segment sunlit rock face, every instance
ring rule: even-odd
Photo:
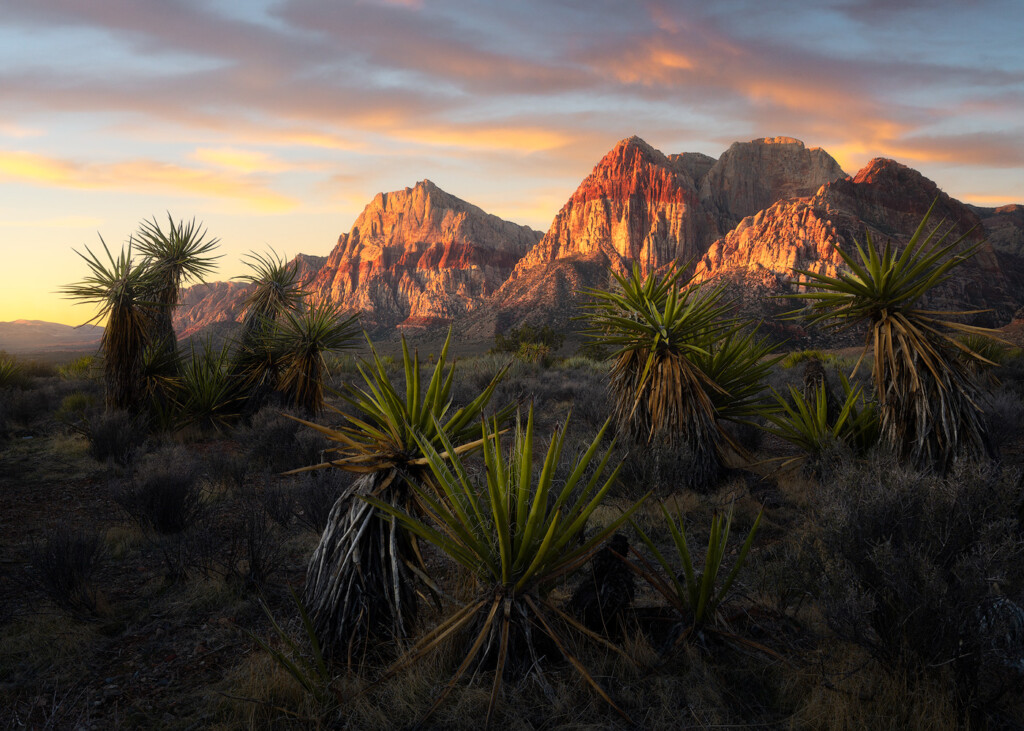
[[[576,257],[598,261],[621,272],[633,261],[645,271],[659,268],[679,258],[698,256],[720,232],[701,204],[692,174],[701,170],[700,162],[670,159],[636,136],[619,142],[598,164],[559,212],[545,236],[518,265],[517,274],[554,260]]]
[[[699,280],[729,278],[790,290],[794,286],[794,268],[835,276],[844,268],[837,247],[853,254],[856,240],[863,243],[868,230],[878,247],[888,242],[901,249],[911,238],[931,204],[935,203],[930,224],[951,231],[952,240],[967,234],[965,245],[980,242],[986,236],[979,217],[969,207],[943,193],[934,183],[918,172],[894,161],[880,158],[873,160],[853,178],[846,178],[823,185],[811,196],[781,201],[740,221],[736,228],[712,244],[697,266],[695,277]],[[972,258],[954,270],[949,281],[935,292],[930,301],[937,306],[957,307],[964,304],[993,308],[995,319],[1004,318],[1014,309],[1008,280],[992,245],[984,241]]]
[[[310,287],[315,299],[328,299],[362,315],[365,326],[410,326],[442,324],[465,314],[498,289],[524,254],[541,238],[540,232],[505,221],[441,190],[427,179],[411,188],[377,195],[359,216],[349,233],[343,234]]]

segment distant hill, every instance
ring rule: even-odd
[[[60,350],[84,350],[98,347],[104,328],[93,325],[84,325],[77,327],[43,321],[22,319],[8,322],[0,322],[0,349],[11,354]]]

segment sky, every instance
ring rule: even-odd
[[[198,219],[221,244],[217,280],[244,274],[247,251],[326,255],[376,193],[409,187],[424,178],[489,212],[543,231],[596,162],[621,139],[636,134],[665,153],[702,152],[717,158],[734,141],[785,135],[828,150],[851,175],[876,156],[891,157],[919,170],[956,198],[985,207],[1024,201],[1024,29],[1021,0],[676,0],[504,0],[3,0],[0,29],[0,320],[35,319],[78,325],[92,317],[94,310],[62,298],[57,290],[88,275],[76,251],[102,251],[101,236],[115,256],[144,219]]]

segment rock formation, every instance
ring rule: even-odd
[[[427,179],[412,188],[377,195],[355,222],[350,232],[341,236],[321,271],[310,286],[315,298],[326,298],[364,314],[364,326],[412,326],[446,322],[465,314],[500,287],[522,256],[540,239],[540,232],[505,221],[441,190]]]
[[[810,195],[819,188],[846,175],[835,160],[820,148],[807,149],[801,141],[786,137],[773,137],[733,143],[700,180],[700,199],[711,214],[715,216],[723,232],[732,228],[742,219],[783,200]]]
[[[730,233],[712,244],[696,268],[696,280],[729,278],[788,290],[793,280],[793,269],[804,269],[835,276],[844,264],[835,247],[853,253],[855,240],[863,243],[865,228],[879,247],[890,241],[899,248],[910,239],[928,208],[935,202],[931,223],[951,230],[952,240],[966,233],[969,243],[979,243],[985,236],[979,217],[970,208],[943,193],[936,184],[914,170],[892,160],[878,158],[870,162],[853,178],[847,178],[824,185],[812,196],[782,201],[743,219]],[[958,268],[932,301],[937,305],[951,308],[966,305],[995,308],[997,319],[1005,319],[1014,309],[1009,284],[991,243],[982,243],[974,257]]]
[[[664,155],[636,136],[621,141],[602,159],[563,206],[545,235],[490,215],[424,181],[411,188],[377,195],[325,260],[309,256],[309,288],[314,298],[327,299],[363,313],[364,325],[393,332],[395,327],[427,326],[459,320],[462,337],[483,340],[526,321],[571,329],[586,287],[606,286],[610,271],[625,272],[635,261],[646,273],[676,262],[694,261],[697,279],[727,282],[747,315],[768,317],[792,305],[773,298],[792,289],[794,267],[836,275],[842,265],[836,246],[848,249],[869,229],[877,244],[905,244],[933,200],[938,200],[933,220],[943,219],[960,234],[974,227],[976,239],[990,237],[970,262],[959,269],[935,300],[943,306],[958,307],[967,304],[995,309],[994,322],[1006,321],[1024,298],[1024,206],[980,209],[953,200],[920,173],[891,160],[874,159],[854,177],[848,177],[825,151],[784,136],[734,144],[717,159],[698,153]],[[238,320],[247,288],[235,283],[214,283],[185,290],[176,323],[183,335],[212,322]]]

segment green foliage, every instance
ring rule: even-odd
[[[751,423],[754,418],[764,416],[774,410],[766,395],[765,380],[782,357],[774,354],[777,345],[768,338],[756,338],[757,328],[747,330],[737,329],[729,330],[722,339],[710,343],[706,351],[691,351],[689,359],[718,387],[708,392],[718,419],[741,423]]]
[[[168,231],[164,231],[156,218],[141,223],[135,237],[138,251],[149,259],[149,267],[152,275],[153,299],[156,309],[154,313],[154,332],[150,338],[157,347],[173,350],[177,347],[172,321],[173,311],[177,304],[181,285],[190,280],[200,281],[214,270],[216,257],[208,255],[219,244],[219,238],[207,239],[207,231],[194,218],[189,223],[182,220],[176,223],[168,212]]]
[[[732,505],[724,516],[716,513],[713,517],[703,571],[696,573],[681,514],[675,519],[662,504],[662,511],[676,550],[676,557],[684,570],[680,574],[677,566],[670,563],[647,535],[634,522],[634,527],[665,573],[658,575],[646,563],[638,572],[680,612],[691,619],[692,625],[681,637],[690,636],[693,631],[714,620],[717,609],[725,598],[745,562],[758,530],[762,513],[758,514],[728,573],[722,578],[723,568],[733,516]]]
[[[925,308],[921,302],[927,293],[950,278],[952,270],[977,252],[977,244],[965,247],[966,235],[951,241],[950,229],[940,235],[941,224],[925,235],[934,203],[902,252],[895,251],[889,242],[880,253],[866,231],[866,247],[855,241],[856,254],[838,251],[850,271],[835,277],[798,269],[808,292],[788,296],[809,301],[811,323],[822,323],[839,330],[868,325],[861,360],[873,351],[873,376],[880,413],[882,436],[900,455],[919,467],[931,467],[945,473],[960,455],[980,457],[989,452],[986,427],[977,406],[977,389],[965,362],[992,363],[956,338],[957,334],[991,335],[991,330],[961,323],[958,319],[975,311],[937,311]]]
[[[430,710],[437,707],[476,659],[495,658],[495,675],[486,723],[490,724],[508,659],[510,635],[529,629],[547,636],[603,699],[614,707],[612,701],[569,650],[562,635],[563,627],[582,628],[548,600],[554,584],[586,562],[643,501],[636,502],[611,522],[583,536],[589,520],[617,480],[618,467],[604,477],[612,449],[607,450],[590,475],[589,470],[609,425],[607,421],[564,482],[555,482],[554,475],[560,462],[568,422],[553,436],[538,475],[533,460],[533,412],[531,408],[525,427],[517,422],[513,447],[505,457],[498,421],[483,426],[481,442],[486,470],[486,486],[477,486],[458,454],[458,449],[437,426],[442,454],[427,437],[416,437],[420,450],[425,454],[431,475],[430,487],[412,484],[429,521],[413,516],[371,495],[363,498],[383,512],[401,521],[408,529],[443,552],[477,580],[476,597],[418,642],[391,672],[412,663],[434,650],[446,635],[473,627],[478,633],[454,677]],[[530,639],[519,651],[535,660],[536,652]]]
[[[333,679],[324,654],[321,649],[311,620],[304,606],[294,590],[290,590],[291,596],[299,614],[306,639],[309,644],[309,652],[304,652],[298,641],[282,628],[265,602],[261,598],[260,605],[271,624],[275,635],[281,647],[274,646],[254,633],[246,630],[247,634],[285,670],[302,688],[311,697],[324,709],[331,707],[337,702],[330,690]]]
[[[517,328],[513,328],[504,333],[496,333],[493,352],[506,353],[528,353],[531,349],[537,350],[536,346],[544,346],[548,352],[558,351],[564,341],[564,333],[560,332],[549,326],[535,326],[527,323]]]
[[[348,316],[337,306],[325,301],[314,305],[298,314],[289,310],[283,312],[281,321],[270,336],[270,349],[278,352],[281,366],[279,387],[293,405],[315,415],[324,409],[323,381],[328,372],[325,354],[351,347],[353,338],[358,330],[358,313]]]
[[[238,380],[231,372],[231,357],[226,343],[219,350],[214,347],[211,339],[207,338],[197,353],[195,342],[191,344],[190,357],[183,359],[176,385],[175,396],[178,402],[181,416],[186,423],[219,429],[227,426],[238,414],[242,399]]]
[[[359,366],[363,387],[348,384],[344,396],[350,407],[346,412],[331,408],[342,416],[344,423],[335,429],[300,420],[338,445],[330,450],[338,457],[318,467],[332,466],[364,475],[338,500],[308,567],[305,598],[318,634],[329,654],[358,655],[367,637],[388,632],[399,638],[405,637],[416,615],[416,598],[413,583],[417,577],[429,582],[421,554],[394,518],[382,517],[359,498],[369,495],[406,512],[418,513],[421,507],[398,473],[416,482],[425,475],[426,463],[422,445],[458,444],[447,452],[452,456],[480,448],[476,424],[504,374],[504,369],[496,374],[483,391],[458,410],[452,408],[451,394],[455,368],[446,364],[451,336],[450,332],[424,389],[418,354],[411,355],[403,338],[404,389],[394,385],[389,366],[370,343],[373,362]],[[499,411],[499,420],[505,420],[512,407]]]
[[[58,367],[57,372],[60,377],[65,380],[77,380],[86,379],[94,377],[95,370],[97,366],[97,361],[95,357],[90,355],[76,358]]]
[[[349,385],[343,395],[354,414],[327,407],[343,416],[345,424],[337,428],[331,428],[298,419],[303,423],[317,430],[339,446],[331,450],[341,456],[329,462],[333,466],[353,472],[370,472],[398,467],[423,466],[419,439],[424,437],[437,447],[442,436],[461,445],[472,441],[478,427],[476,423],[508,368],[498,371],[478,396],[453,413],[451,395],[455,372],[454,363],[445,371],[451,336],[450,331],[425,389],[422,385],[419,355],[410,353],[404,338],[402,342],[402,361],[405,384],[401,392],[393,382],[387,360],[379,356],[372,342],[368,338],[373,362],[358,366],[364,386]],[[513,406],[501,410],[499,417],[502,421],[511,415]]]
[[[866,399],[860,386],[853,387],[842,373],[843,400],[837,412],[830,410],[825,385],[820,383],[813,397],[809,398],[791,384],[789,400],[773,391],[779,410],[767,417],[772,424],[766,430],[799,447],[813,463],[837,445],[847,446],[856,456],[864,456],[877,443],[880,433],[879,415],[875,404]]]
[[[272,251],[265,255],[253,252],[245,256],[251,260],[245,263],[254,271],[249,275],[244,275],[237,278],[254,285],[245,302],[245,314],[242,327],[244,341],[269,327],[284,312],[297,309],[306,295],[302,289],[298,277],[298,267],[296,262],[287,263]]]
[[[715,440],[715,409],[709,393],[718,387],[686,356],[695,352],[708,356],[708,345],[726,336],[732,326],[723,319],[730,309],[721,303],[723,292],[720,288],[705,292],[698,286],[681,286],[683,270],[674,267],[661,277],[651,272],[645,279],[635,263],[631,275],[626,277],[613,273],[620,291],[587,290],[593,299],[589,304],[588,328],[584,331],[602,345],[612,348],[614,361],[611,377],[611,387],[615,401],[614,415],[620,429],[634,437],[650,441],[656,437],[681,440],[694,445],[712,445]]]
[[[5,388],[19,386],[23,385],[26,381],[24,369],[22,365],[12,356],[2,354],[0,357],[0,388]]]

